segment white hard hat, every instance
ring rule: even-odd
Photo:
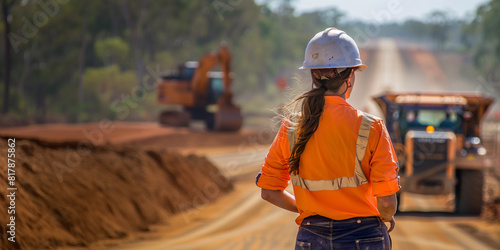
[[[305,58],[303,64],[304,65],[298,69],[309,69],[332,68],[337,68],[358,67],[359,70],[363,70],[368,67],[362,63],[357,45],[353,39],[343,31],[333,28],[328,28],[323,31],[316,34],[310,41],[307,46],[305,53]]]

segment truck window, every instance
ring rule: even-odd
[[[446,112],[438,110],[420,110],[417,117],[417,121],[425,126],[429,126],[430,125],[435,127],[439,127],[439,125],[446,117]]]
[[[416,110],[404,110],[402,113],[399,126],[400,126],[403,139],[408,129],[422,129],[428,126],[433,126],[437,129],[442,130],[451,130],[457,133],[461,133],[462,121],[462,117],[455,111],[444,110],[424,109],[420,109]]]

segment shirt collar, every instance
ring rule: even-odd
[[[325,96],[325,104],[328,105],[341,105],[352,106],[346,102],[346,100],[339,96]]]

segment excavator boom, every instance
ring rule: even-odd
[[[231,70],[230,68],[231,56],[227,45],[222,44],[219,51],[215,52],[210,52],[205,55],[200,59],[197,67],[191,81],[192,87],[197,101],[200,105],[204,105],[205,99],[207,95],[207,89],[208,79],[207,75],[209,71],[217,65],[221,65],[223,76],[224,92],[224,96],[230,93],[231,80],[230,75]]]

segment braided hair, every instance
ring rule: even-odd
[[[290,103],[289,106],[302,100],[301,109],[301,115],[296,127],[298,137],[296,142],[292,148],[289,160],[289,172],[295,174],[299,174],[299,165],[300,159],[308,141],[318,128],[321,116],[323,112],[325,101],[324,95],[327,90],[334,92],[338,92],[344,83],[348,81],[352,73],[357,68],[346,68],[341,71],[336,68],[328,68],[324,69],[312,69],[311,72],[313,87],[311,90],[303,94]],[[349,87],[345,89],[347,91]]]

